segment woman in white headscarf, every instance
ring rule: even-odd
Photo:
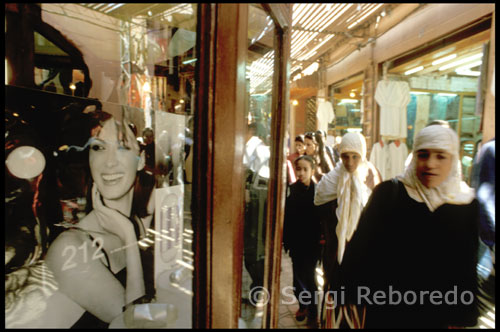
[[[421,130],[416,137],[413,150],[413,157],[404,174],[396,178],[382,183],[375,188],[361,216],[355,233],[347,246],[340,269],[340,283],[347,303],[366,308],[366,315],[362,315],[366,328],[440,328],[473,326],[477,323],[478,312],[476,304],[476,273],[478,238],[478,204],[473,192],[461,179],[461,165],[459,160],[458,137],[452,129],[439,126],[430,126]]]
[[[314,203],[318,208],[322,217],[323,232],[325,237],[325,245],[322,256],[325,284],[325,290],[330,290],[334,286],[339,265],[342,261],[346,244],[352,237],[356,229],[360,215],[369,198],[373,188],[381,181],[381,177],[377,169],[366,158],[366,142],[364,136],[359,133],[348,133],[342,137],[342,141],[339,145],[340,161],[333,170],[323,176],[317,186]],[[322,319],[323,327],[329,328],[334,326],[327,314]],[[331,308],[327,308],[329,313]]]

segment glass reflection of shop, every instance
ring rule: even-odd
[[[190,328],[192,324],[192,282],[193,264],[191,215],[192,139],[191,119],[193,114],[194,74],[196,63],[197,4],[157,4],[152,6],[136,4],[49,4],[34,5],[28,10],[41,11],[44,21],[35,25],[39,30],[33,32],[33,75],[28,82],[6,87],[10,92],[9,105],[33,106],[35,117],[23,117],[43,133],[41,144],[55,153],[44,155],[48,165],[54,165],[56,156],[63,154],[52,143],[57,140],[53,133],[58,131],[60,108],[71,102],[77,101],[88,104],[97,104],[95,98],[104,104],[104,110],[113,109],[124,111],[135,126],[140,143],[144,127],[154,128],[157,154],[152,173],[161,172],[156,178],[155,203],[155,225],[145,231],[151,236],[138,241],[140,247],[155,247],[155,272],[145,278],[146,282],[153,283],[157,290],[155,303],[167,305],[167,319],[161,322],[166,327]],[[85,196],[79,192],[60,198],[61,216],[65,221],[77,224],[85,215]],[[71,324],[69,316],[57,320],[49,314],[41,317],[32,316],[34,326],[65,327],[56,324]],[[67,171],[83,169],[88,166],[88,160],[71,160]],[[122,315],[111,322],[110,327],[126,327]],[[16,321],[17,328],[26,323],[25,317],[16,320],[9,316],[9,322]],[[23,89],[33,83],[36,89]],[[6,53],[6,69],[10,66]],[[54,223],[60,222],[59,218],[52,218]],[[71,181],[80,182],[76,175]],[[8,26],[14,30],[11,19]],[[30,306],[44,305],[32,302]],[[70,11],[73,15],[61,15]],[[38,116],[44,120],[37,123]],[[91,97],[85,99],[72,97]],[[46,176],[48,182],[52,177]]]
[[[249,44],[247,53],[246,72],[247,113],[246,117],[247,136],[243,163],[245,170],[245,215],[243,235],[244,239],[242,277],[241,313],[239,323],[240,327],[261,328],[263,311],[267,300],[265,296],[258,298],[253,290],[264,285],[264,275],[266,248],[266,219],[267,203],[270,178],[271,143],[273,139],[271,129],[274,64],[274,36],[275,30],[273,20],[260,5],[250,5],[248,15],[248,34]]]
[[[338,136],[342,136],[348,132],[357,131],[362,131],[362,125],[363,114],[362,105],[362,87],[363,83],[362,79],[363,75],[356,75],[345,80],[344,82],[333,84],[329,87],[330,95],[333,96],[335,117],[333,124],[329,124],[329,129],[333,131]]]

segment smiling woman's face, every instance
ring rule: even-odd
[[[106,121],[98,134],[93,139],[90,145],[89,162],[92,177],[99,191],[104,198],[110,200],[119,199],[129,192],[133,185],[135,180],[139,159],[139,146],[132,131],[127,127],[125,131],[126,138],[126,142],[120,139],[122,134],[112,118]]]
[[[448,176],[451,170],[452,162],[452,155],[444,150],[436,149],[423,149],[417,151],[416,172],[416,174],[421,183],[428,188],[433,188],[439,186]]]

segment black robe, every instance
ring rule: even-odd
[[[361,216],[357,229],[347,247],[340,268],[340,284],[348,302],[367,305],[366,328],[445,328],[449,326],[473,326],[477,323],[478,313],[476,296],[477,292],[476,272],[478,241],[478,203],[476,199],[466,205],[443,204],[432,213],[424,203],[420,203],[410,198],[403,184],[397,181],[385,181],[375,188]],[[382,292],[377,299],[373,295],[377,290]],[[397,292],[401,294],[399,302]]]

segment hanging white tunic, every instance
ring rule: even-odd
[[[329,101],[319,101],[318,106],[317,113],[316,113],[318,124],[318,129],[320,130],[324,130],[327,134],[328,132],[328,124],[332,121],[333,121],[335,117],[332,105]]]
[[[400,142],[399,147],[393,142],[389,144],[388,149],[389,156],[388,161],[388,167],[386,171],[387,178],[390,179],[395,177],[404,173],[405,169],[405,162],[408,155],[408,149],[405,143]]]
[[[403,81],[396,81],[382,80],[378,82],[375,94],[375,99],[380,107],[380,135],[385,136],[389,139],[407,138],[407,112],[406,108],[410,100],[410,88],[408,83]]]
[[[371,151],[369,160],[379,171],[381,175],[383,181],[387,180],[388,178],[386,175],[386,168],[388,161],[387,162],[388,157],[388,153],[386,152],[388,147],[387,144],[381,145],[379,141],[373,145],[373,146]]]

